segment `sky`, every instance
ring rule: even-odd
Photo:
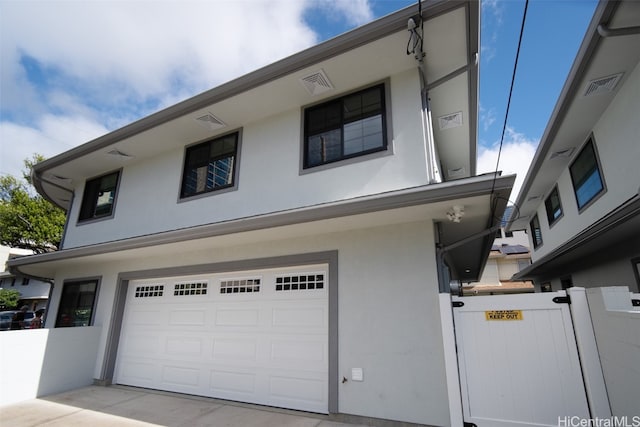
[[[51,157],[218,85],[407,6],[418,7],[416,0],[0,0],[0,175],[22,176],[23,160],[37,153]],[[518,173],[511,201],[516,196],[595,9],[596,0],[530,0],[528,8],[517,72],[499,168],[505,174]],[[480,103],[478,133],[478,173],[494,171],[502,132],[525,0],[483,0],[481,4]]]

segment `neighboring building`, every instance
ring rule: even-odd
[[[513,212],[508,230],[528,230],[533,265],[513,276],[518,279],[534,280],[537,288],[563,289],[573,286],[587,287],[626,286],[632,291],[638,292],[640,284],[640,125],[640,2],[635,1],[601,2],[590,26],[537,150],[516,202],[520,210]]]
[[[506,231],[507,221],[510,217],[514,207],[508,205],[502,218],[500,228],[496,233],[495,239],[481,278],[476,282],[464,284],[462,288],[462,295],[489,295],[515,293],[535,292],[532,281],[520,280],[512,280],[513,275],[526,268],[531,264],[531,257],[528,245],[528,238],[526,232],[521,230],[511,231]]]
[[[50,287],[50,283],[34,278],[11,274],[9,271],[2,271],[0,274],[0,289],[12,289],[20,292],[20,299],[17,307],[27,305],[32,312],[41,309],[46,309],[47,305]],[[33,252],[28,250],[0,246],[0,265],[6,270],[6,264],[8,260],[21,256],[33,254]]]
[[[515,176],[476,175],[479,3],[475,1],[426,2],[422,9],[425,62],[422,66],[406,49],[421,42],[406,29],[408,20],[416,15],[417,7],[407,8],[185,101],[36,165],[33,178],[39,193],[69,212],[61,251],[11,260],[12,271],[55,280],[46,328],[92,325],[99,329],[96,348],[87,345],[87,354],[96,354],[94,379],[101,384],[117,383],[323,413],[338,413],[433,425],[449,425],[460,402],[458,381],[444,372],[455,372],[455,356],[445,352],[442,315],[451,316],[449,280],[478,281],[489,252]]]

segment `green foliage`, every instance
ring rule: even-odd
[[[9,289],[4,289],[0,288],[0,308],[5,309],[14,309],[17,305],[21,295],[17,290]]]
[[[25,168],[22,181],[12,176],[0,176],[0,244],[16,248],[30,249],[37,253],[43,253],[58,250],[65,222],[65,212],[52,204],[36,193],[31,185],[31,171],[34,164],[45,159],[41,155],[35,154],[32,158],[24,160]]]

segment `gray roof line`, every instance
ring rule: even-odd
[[[515,204],[519,207],[523,205],[530,189],[537,172],[542,166],[551,147],[548,142],[554,139],[564,118],[569,110],[572,99],[579,90],[579,77],[585,72],[591,61],[592,57],[602,38],[597,31],[598,26],[609,21],[618,5],[617,1],[601,1],[597,6],[582,43],[555,106],[530,166],[525,177]],[[512,217],[518,211],[514,210],[508,222],[512,223],[518,219]]]
[[[10,268],[46,262],[154,246],[257,230],[374,212],[489,194],[492,188],[493,174],[488,174],[456,181],[429,185],[394,191],[342,201],[277,212],[170,231],[92,245],[60,250],[60,251],[16,258],[7,262]],[[510,192],[515,179],[515,175],[496,177],[495,191]]]

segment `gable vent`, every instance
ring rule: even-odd
[[[301,78],[300,81],[301,83],[309,93],[314,96],[325,92],[334,89],[333,85],[332,85],[324,71],[322,70],[319,71]]]
[[[202,125],[206,127],[211,130],[216,130],[221,128],[226,127],[226,124],[221,120],[212,114],[208,113],[198,117],[195,119]]]
[[[450,114],[438,118],[439,126],[440,130],[443,130],[455,128],[462,126],[463,120],[462,112],[458,112]]]
[[[613,75],[596,79],[589,82],[588,83],[584,94],[585,98],[587,96],[595,95],[603,93],[607,93],[613,91],[623,74],[623,73]]]

